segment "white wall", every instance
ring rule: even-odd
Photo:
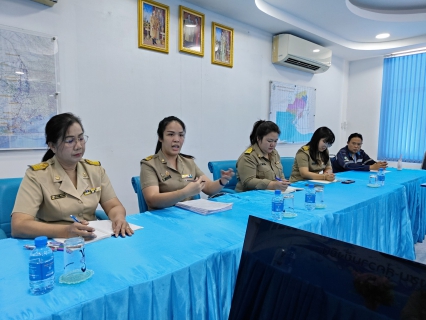
[[[383,57],[379,57],[369,59],[354,61],[349,63],[349,72],[347,113],[347,125],[346,136],[343,146],[346,142],[348,136],[352,133],[357,132],[363,135],[363,148],[371,158],[377,159],[378,150],[381,100],[383,67]],[[403,163],[404,167],[420,169],[421,164],[407,163]],[[389,162],[390,167],[396,167],[396,162]]]
[[[137,48],[137,0],[106,0],[98,1],[76,0],[61,0],[51,8],[28,0],[0,0],[0,22],[4,25],[58,36],[62,112],[71,111],[82,118],[86,133],[90,136],[84,157],[101,161],[111,179],[117,194],[129,213],[138,212],[137,200],[130,183],[131,176],[139,175],[139,160],[155,152],[157,123],[165,116],[174,115],[180,117],[187,125],[187,135],[183,152],[194,155],[197,163],[204,172],[210,176],[207,166],[209,160],[236,159],[249,144],[249,136],[253,123],[260,118],[267,119],[269,110],[269,81],[272,80],[317,88],[316,126],[328,126],[336,133],[336,142],[330,152],[336,152],[346,140],[340,129],[340,122],[345,118],[347,95],[348,64],[343,60],[333,56],[332,66],[326,73],[315,75],[271,64],[271,43],[272,35],[184,2],[175,0],[161,2],[170,6],[170,53],[166,54]],[[178,8],[181,4],[205,14],[205,57],[200,57],[178,52]],[[211,28],[212,21],[234,28],[234,65],[232,69],[211,64],[210,50]],[[2,151],[0,155],[0,177],[23,176],[27,165],[38,163],[43,155],[42,151]],[[293,156],[299,146],[285,146],[277,147],[282,156]]]

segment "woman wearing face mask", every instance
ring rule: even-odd
[[[88,136],[86,136],[80,119],[71,113],[62,113],[51,118],[47,123],[45,129],[46,143],[49,149],[44,156],[41,163],[29,166],[20,186],[13,211],[11,224],[13,237],[24,238],[33,238],[44,235],[50,238],[67,238],[81,236],[87,239],[96,237],[93,228],[88,226],[88,221],[96,219],[95,212],[99,203],[112,222],[113,230],[116,236],[132,235],[133,231],[125,220],[126,213],[124,208],[116,196],[105,170],[101,167],[100,162],[83,159]],[[75,222],[69,215],[74,215],[79,222]]]
[[[237,177],[238,181],[235,190],[239,192],[251,190],[262,190],[266,189],[273,190],[286,190],[289,184],[284,176],[280,156],[275,149],[280,132],[279,128],[274,122],[270,121],[259,120],[254,124],[250,139],[251,146],[240,156],[237,162]]]
[[[314,133],[310,141],[304,146],[297,151],[290,178],[290,182],[294,182],[302,180],[319,180],[334,181],[335,177],[333,173],[330,161],[328,148],[334,143],[335,137],[332,131],[326,127],[319,127]]]
[[[211,181],[198,167],[195,163],[193,157],[180,153],[184,142],[186,131],[185,124],[177,117],[171,116],[163,119],[159,124],[157,132],[158,138],[157,146],[154,155],[144,158],[141,162],[141,172],[140,176],[141,186],[144,197],[149,209],[159,209],[172,206],[179,202],[193,199],[193,197],[202,191],[208,195],[213,195],[217,193],[231,180],[234,173],[232,169],[221,172],[221,178],[215,181]]]

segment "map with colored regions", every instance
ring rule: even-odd
[[[58,82],[56,69],[58,48],[56,38],[51,36],[24,32],[9,28],[0,27],[0,149],[4,150],[19,149],[46,149],[44,130],[46,122],[57,113],[58,108],[57,87]]]
[[[278,143],[283,143],[296,144],[305,143],[309,141],[315,129],[315,107],[316,89],[304,86],[300,86],[273,81],[270,82],[270,115],[269,119],[274,122],[279,126],[281,132]]]

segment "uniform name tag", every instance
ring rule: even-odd
[[[94,188],[88,189],[83,192],[83,195],[88,195],[101,191],[101,187],[98,187]]]
[[[66,195],[64,192],[63,194],[53,195],[51,196],[51,200],[61,199],[66,197]]]

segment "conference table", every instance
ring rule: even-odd
[[[94,271],[94,275],[86,281],[75,285],[60,284],[58,279],[63,269],[63,252],[54,252],[56,277],[54,290],[42,296],[31,296],[28,289],[28,263],[30,251],[22,248],[32,240],[5,239],[0,241],[0,255],[3,261],[0,265],[0,318],[11,319],[228,319],[248,217],[252,215],[271,220],[271,202],[273,191],[251,191],[246,193],[228,194],[211,200],[234,203],[231,210],[204,216],[176,207],[130,215],[126,219],[131,223],[142,226],[132,237],[118,238],[113,237],[87,244],[85,250],[87,268]],[[372,189],[360,180],[352,184],[333,183],[325,186],[324,191],[326,208],[309,212],[304,207],[304,191],[294,192],[296,218],[278,221],[284,224],[412,260],[415,259],[411,220],[408,211],[406,189],[402,184],[386,183],[385,187]]]
[[[406,189],[408,210],[410,217],[412,226],[412,230],[414,242],[423,242],[424,237],[426,234],[426,188],[420,186],[426,182],[426,170],[408,169],[398,170],[394,168],[387,168],[385,176],[385,184],[398,184],[403,185]],[[372,172],[356,171],[348,171],[337,174],[338,179],[351,179],[363,183],[367,183],[370,174],[377,174]]]

